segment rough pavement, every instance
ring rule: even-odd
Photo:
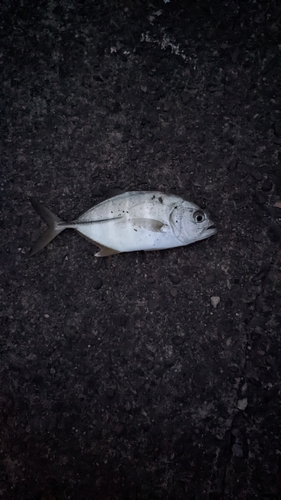
[[[187,500],[281,499],[280,395],[281,295],[281,184],[281,102],[280,98],[281,10],[279,1],[249,1],[151,2],[49,0],[37,2],[25,0],[1,3],[2,135],[2,279],[0,415],[0,498],[15,500],[93,499],[106,500]],[[93,256],[97,248],[74,232],[65,231],[41,253],[30,259],[28,250],[45,227],[28,201],[33,196],[65,219],[72,219],[96,203],[116,193],[133,189],[174,192],[210,211],[219,231],[216,236],[188,247],[158,252],[122,254],[99,260]]]

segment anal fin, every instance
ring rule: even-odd
[[[111,248],[109,248],[100,244],[96,244],[100,247],[99,253],[98,251],[95,255],[95,257],[105,257],[119,253],[120,253],[119,251]]]

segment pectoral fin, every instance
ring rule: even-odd
[[[133,218],[135,219],[130,219],[130,221],[134,226],[141,228],[146,229],[153,232],[165,232],[165,228],[168,226],[160,221],[154,219],[138,218]]]

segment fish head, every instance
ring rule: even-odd
[[[170,215],[170,221],[173,232],[177,239],[185,245],[201,240],[205,239],[215,234],[217,231],[214,224],[205,211],[193,203],[184,201],[180,206],[176,205]]]

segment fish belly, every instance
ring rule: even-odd
[[[102,222],[84,225],[82,224],[76,227],[77,231],[98,245],[102,245],[120,252],[128,252],[142,250],[158,250],[168,248],[172,248],[183,244],[177,240],[169,228],[166,232],[156,231],[151,231],[140,226],[127,220],[123,222]]]

